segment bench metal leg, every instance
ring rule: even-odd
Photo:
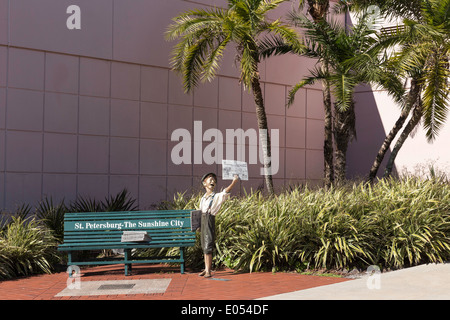
[[[184,260],[184,247],[180,247],[180,259],[182,260],[181,265],[181,274],[184,274],[185,265]]]
[[[70,267],[72,263],[72,253],[70,250],[68,253],[68,264],[67,262],[68,267]],[[69,278],[72,278],[72,272],[69,272]]]
[[[130,276],[131,274],[131,265],[129,264],[125,264],[125,276]]]
[[[132,264],[131,263],[127,263],[131,257],[131,250],[129,249],[125,249],[124,251],[125,269],[125,276],[127,276],[131,275],[132,268]]]

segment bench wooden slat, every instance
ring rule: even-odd
[[[65,236],[64,240],[77,239],[89,238],[102,237],[107,237],[111,238],[115,237],[120,239],[122,234],[121,232],[120,234],[114,233],[103,234],[99,233],[94,233],[96,234],[80,234],[78,235],[74,234]],[[148,232],[148,233],[152,238],[163,237],[174,237],[190,235],[190,234],[186,232],[173,233],[161,233],[163,232],[157,233],[152,233]]]
[[[105,243],[100,246],[96,245],[80,245],[75,247],[71,246],[63,246],[58,250],[65,251],[72,251],[89,250],[112,249],[127,249],[150,248],[155,248],[174,247],[178,247],[182,248],[186,247],[193,246],[195,242],[188,243],[182,244],[178,243],[162,242],[162,243],[151,245],[153,244],[148,244],[144,245],[140,244],[130,245],[119,245],[116,243]]]
[[[85,235],[89,236],[97,234],[122,234],[124,230],[125,231],[146,231],[150,233],[156,234],[161,233],[171,233],[175,234],[180,233],[185,233],[190,231],[190,228],[185,228],[179,229],[137,229],[115,230],[110,230],[106,232],[105,231],[107,230],[100,230],[102,231],[94,230],[89,230],[87,231],[83,230],[79,230],[65,231],[65,235],[66,237],[70,237],[72,235]]]
[[[76,247],[74,246],[80,245],[78,246],[84,245],[95,244],[99,246],[100,246],[105,243],[114,243],[120,246],[132,246],[137,244],[144,245],[156,244],[156,245],[163,242],[168,243],[166,242],[177,243],[182,244],[192,242],[190,241],[195,241],[195,238],[182,238],[178,239],[163,238],[157,240],[159,241],[141,242],[124,242],[118,241],[115,239],[107,239],[103,240],[95,239],[87,240],[82,242],[80,241],[69,241],[65,242],[63,246],[70,245]]]
[[[120,241],[122,233],[98,233],[94,234],[88,234],[90,235],[84,234],[74,234],[64,237],[64,242],[69,241],[78,240],[82,241],[84,239],[94,239],[99,238],[97,239],[108,238],[115,238]],[[148,233],[154,241],[155,240],[161,238],[178,238],[191,237],[195,237],[195,235],[189,232],[167,233],[160,232],[158,233]]]
[[[163,219],[168,219],[180,217],[190,217],[190,210],[180,210],[178,211],[157,211],[121,212],[108,212],[108,219],[115,220],[125,220],[129,218],[137,219],[142,218],[154,219],[152,218]],[[104,214],[100,214],[96,212],[91,213],[71,213],[67,216],[65,218],[66,221],[71,221],[82,220],[80,221],[89,220],[96,220],[104,218],[105,216]]]
[[[63,242],[66,243],[76,243],[91,242],[95,241],[97,242],[110,241],[108,242],[129,243],[127,242],[122,242],[120,238],[114,237],[105,237],[103,238],[97,237],[93,238],[83,239],[68,239]],[[180,241],[192,239],[196,239],[195,238],[194,236],[189,236],[185,235],[187,236],[171,237],[152,237],[152,238],[149,242],[158,242],[163,241],[167,239],[176,241],[176,240]],[[134,243],[136,242],[130,241],[130,243]]]
[[[184,263],[184,259],[179,258],[175,257],[168,257],[164,259],[142,259],[136,260],[134,259],[130,260],[126,260],[125,262],[130,264],[137,263]],[[120,264],[124,264],[124,260],[108,260],[106,261],[101,261],[81,262],[83,263],[77,262],[73,262],[72,265],[101,265]]]

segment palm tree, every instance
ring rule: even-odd
[[[330,83],[326,78],[322,82],[323,92],[324,116],[324,170],[324,183],[325,187],[330,187],[334,181],[334,171],[333,148],[333,123],[332,110]],[[329,0],[307,0],[308,6],[308,12],[316,24],[327,19],[329,8]],[[322,57],[319,61],[323,73],[328,73],[328,64],[327,57]],[[300,0],[300,8],[302,8],[304,4],[304,0]]]
[[[394,74],[384,67],[384,63],[374,35],[375,31],[369,28],[367,21],[367,14],[363,15],[359,22],[349,30],[333,22],[322,21],[314,23],[297,13],[293,13],[291,17],[295,24],[305,29],[306,44],[308,48],[303,54],[310,57],[326,60],[330,70],[319,68],[311,69],[311,74],[296,85],[289,93],[289,103],[293,99],[296,92],[301,88],[318,80],[327,80],[331,86],[335,101],[334,133],[335,143],[335,179],[338,184],[344,181],[346,177],[346,155],[349,143],[356,136],[355,123],[355,108],[353,97],[355,87],[361,83],[369,83],[379,85],[386,89],[399,100],[403,92],[402,84]]]
[[[300,44],[297,33],[279,20],[269,21],[266,16],[269,11],[278,7],[284,0],[229,0],[227,9],[217,8],[192,10],[173,18],[174,23],[169,26],[166,35],[169,40],[181,39],[174,48],[171,63],[174,70],[182,74],[185,92],[190,92],[201,81],[211,81],[215,76],[219,67],[220,60],[226,47],[233,42],[236,46],[240,70],[240,80],[246,89],[252,92],[256,107],[256,112],[263,152],[266,185],[270,195],[274,194],[271,170],[271,145],[262,91],[260,83],[258,66],[260,59],[259,44],[263,34],[273,33],[290,43],[295,47],[300,48]]]
[[[433,141],[446,118],[448,103],[447,97],[449,92],[447,82],[450,75],[448,61],[450,55],[449,46],[449,18],[450,0],[400,0],[395,1],[391,0],[386,1],[376,0],[352,0],[351,4],[355,10],[372,5],[377,5],[384,16],[389,17],[403,18],[403,25],[390,35],[384,37],[383,41],[389,45],[396,44],[401,45],[401,49],[395,53],[392,64],[398,71],[410,79],[410,90],[404,102],[401,114],[382,144],[369,173],[368,181],[373,181],[384,157],[392,142],[405,123],[408,116],[412,115],[396,143],[386,166],[385,176],[390,176],[394,161],[401,147],[411,132],[423,118],[427,137],[429,141]]]
[[[324,115],[324,144],[323,148],[324,158],[324,183],[325,187],[330,187],[334,181],[334,169],[333,146],[333,122],[331,96],[330,84],[327,79],[322,79],[323,93]],[[321,21],[326,20],[329,10],[329,0],[300,0],[298,8],[302,10],[307,2],[308,7],[307,11],[311,17],[314,23],[318,24],[319,28]],[[261,54],[264,58],[274,54],[296,53],[294,49],[289,43],[284,43],[281,39],[273,38],[266,38],[262,45]],[[326,55],[319,58],[317,63],[321,68],[323,73],[328,73],[328,61]]]
[[[400,69],[413,76],[413,80],[418,82],[418,86],[422,89],[414,107],[411,118],[405,127],[396,143],[386,166],[385,177],[391,174],[394,161],[400,149],[409,135],[422,119],[428,141],[432,142],[437,136],[446,119],[448,110],[448,96],[450,92],[448,81],[450,77],[449,61],[450,57],[450,0],[429,0],[421,2],[421,10],[422,18],[418,21],[404,19],[405,30],[404,34],[405,44],[396,57]]]

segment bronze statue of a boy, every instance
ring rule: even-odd
[[[208,173],[203,176],[201,181],[205,189],[205,193],[200,201],[200,210],[202,211],[201,224],[201,244],[204,256],[205,269],[198,275],[207,278],[211,277],[212,255],[215,244],[215,217],[219,211],[223,202],[230,197],[230,192],[233,188],[239,179],[238,175],[234,175],[234,178],[230,185],[222,191],[218,193],[214,193],[217,182],[217,176],[213,173]]]

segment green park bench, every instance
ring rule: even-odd
[[[194,246],[196,240],[195,231],[191,230],[191,210],[159,210],[155,211],[103,212],[73,213],[66,213],[64,219],[64,242],[58,246],[58,251],[64,251],[68,253],[68,266],[79,265],[94,265],[125,264],[125,276],[130,274],[132,264],[139,263],[181,263],[181,273],[184,273],[185,264],[184,255],[184,247]],[[124,249],[123,257],[95,259],[88,261],[73,261],[72,256],[73,251],[96,250],[103,249]],[[180,256],[148,257],[132,257],[131,249],[146,248],[163,248],[166,247],[180,247]]]

